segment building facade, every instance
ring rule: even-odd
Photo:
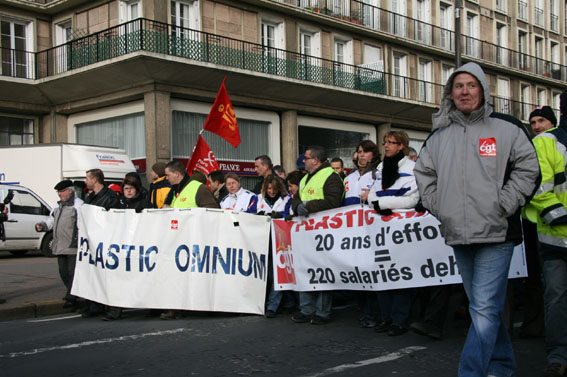
[[[431,117],[440,103],[442,88],[455,66],[455,1],[429,0],[0,0],[1,43],[0,94],[0,145],[65,142],[125,148],[141,173],[155,162],[173,158],[188,159],[223,78],[236,111],[243,142],[236,149],[214,134],[203,134],[224,170],[252,177],[254,157],[266,153],[288,171],[294,170],[297,157],[309,144],[324,144],[330,155],[350,162],[354,148],[364,138],[379,142],[388,130],[405,130],[418,150],[431,129]],[[534,107],[547,104],[559,110],[559,97],[567,79],[567,30],[565,1],[553,0],[466,0],[460,14],[462,61],[477,61],[487,73],[495,110],[515,116],[525,122]]]

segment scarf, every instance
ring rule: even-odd
[[[383,161],[382,180],[382,189],[386,189],[392,186],[400,176],[398,170],[398,162],[405,157],[404,151],[400,151],[399,153],[394,156],[390,157],[385,157]]]

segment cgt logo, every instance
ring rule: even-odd
[[[178,230],[178,220],[171,220],[171,230]]]
[[[495,138],[486,138],[484,139],[480,139],[479,142],[479,153],[481,157],[496,157],[497,153],[497,147]]]
[[[295,222],[291,221],[273,221],[275,231],[276,247],[276,258],[275,262],[277,269],[277,277],[276,284],[296,284],[296,279],[293,264],[293,257],[291,243],[291,230]]]

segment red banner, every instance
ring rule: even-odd
[[[213,171],[220,170],[220,168],[215,158],[213,153],[208,145],[203,138],[199,134],[196,146],[190,160],[185,170],[191,175],[194,170],[198,170],[202,172],[206,175]]]
[[[226,77],[222,83],[212,108],[205,122],[203,129],[216,134],[220,136],[236,148],[241,142],[236,116],[225,86]]]

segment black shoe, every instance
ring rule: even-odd
[[[429,337],[433,339],[439,340],[443,338],[442,337],[441,331],[439,331],[429,327],[423,323],[419,322],[415,322],[410,325],[410,329],[417,334]]]
[[[542,376],[543,377],[560,377],[567,376],[567,365],[562,364],[558,363],[550,363],[552,364],[548,364]]]
[[[388,331],[389,330],[391,325],[391,321],[382,321],[377,324],[376,324],[374,328],[375,332],[379,333],[383,333]]]
[[[63,308],[75,308],[76,304],[76,302],[72,301],[67,301],[63,304]]]
[[[107,314],[101,319],[104,321],[112,321],[121,319],[121,317],[115,317],[108,314]]]
[[[87,310],[85,310],[81,312],[81,317],[84,318],[89,318],[98,316],[101,313],[95,312],[94,312]]]
[[[293,321],[297,323],[305,323],[310,321],[311,317],[300,312],[297,312],[291,317],[292,321]]]
[[[265,315],[266,318],[274,318],[278,315],[277,314],[275,311],[271,310],[266,310]]]
[[[322,325],[326,324],[330,322],[330,318],[326,318],[316,315],[312,317],[310,323],[313,325]]]
[[[397,336],[405,334],[408,330],[406,330],[408,329],[398,325],[391,325],[388,331],[388,336]]]
[[[0,304],[2,304],[6,303],[6,299],[0,299]]]
[[[285,308],[281,308],[279,312],[282,314],[293,314],[296,309],[293,307],[287,307],[289,308],[283,307]]]

